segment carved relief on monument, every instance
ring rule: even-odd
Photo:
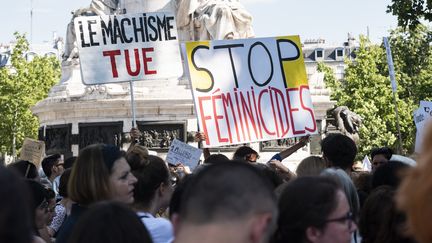
[[[105,122],[101,123],[79,123],[79,148],[81,149],[89,145],[97,143],[102,143],[115,145],[121,148],[122,144],[122,134],[123,122]]]
[[[44,139],[45,143],[46,154],[52,154],[57,153],[64,154],[65,156],[70,153],[70,147],[71,149],[70,142],[71,128],[71,124],[63,124],[65,125],[61,125],[47,126],[45,129],[45,135]],[[43,132],[42,134],[39,135],[43,135]]]
[[[265,152],[278,152],[283,150],[294,145],[295,144],[299,141],[299,138],[295,137],[297,138],[287,138],[275,140],[266,141],[260,142],[260,151]]]
[[[141,136],[139,140],[139,143],[144,146],[151,149],[168,149],[174,139],[177,139],[181,141],[186,142],[185,123],[155,122],[143,122],[137,121],[137,125],[140,132],[141,132]]]

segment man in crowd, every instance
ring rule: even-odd
[[[322,147],[323,157],[330,167],[336,167],[341,169],[345,171],[349,176],[351,173],[352,167],[357,153],[357,149],[356,145],[352,139],[342,134],[337,133],[335,134],[331,134],[326,137],[322,140],[321,147]]]
[[[393,152],[390,148],[386,147],[382,147],[380,148],[375,148],[371,150],[372,170],[373,172],[380,166],[385,164],[390,161],[391,158],[393,154]]]
[[[251,164],[241,163],[221,162],[204,168],[190,179],[192,180],[186,187],[181,198],[181,203],[179,213],[173,216],[176,243],[190,243],[201,242],[205,243],[220,242],[230,243],[267,242],[275,227],[277,215],[277,204],[269,181],[255,168]]]
[[[64,162],[61,155],[59,154],[54,154],[44,158],[42,161],[42,168],[48,180],[48,182],[49,186],[53,189],[56,194],[57,196],[58,194],[58,188],[59,182],[56,178],[60,176],[64,171]]]

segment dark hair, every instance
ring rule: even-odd
[[[2,166],[0,166],[0,221],[0,242],[28,243],[32,241],[33,222],[31,219],[31,214],[29,205],[30,201],[28,189],[22,179],[18,177],[15,172],[7,169]]]
[[[188,174],[181,180],[179,182],[176,186],[174,190],[170,201],[169,208],[169,216],[171,219],[174,214],[179,214],[181,205],[182,203],[182,198],[185,190],[189,185],[192,180],[191,178],[196,175],[194,174]]]
[[[16,172],[21,176],[27,179],[37,179],[39,176],[36,166],[32,163],[28,161],[24,160],[20,160],[18,161],[8,165],[8,167]]]
[[[324,156],[328,159],[332,166],[339,167],[344,170],[351,169],[356,155],[357,153],[357,149],[356,145],[352,139],[344,135],[335,133],[337,134],[331,134],[324,138],[321,143],[322,151]]]
[[[67,189],[68,187],[68,183],[70,176],[72,170],[69,168],[70,169],[66,169],[61,176],[60,179],[58,191],[59,195],[64,198],[68,198],[68,193]]]
[[[168,184],[170,179],[170,174],[168,168],[163,160],[159,156],[148,155],[147,160],[139,162],[134,160],[128,161],[130,165],[132,173],[136,177],[138,181],[135,185],[134,192],[134,203],[139,205],[148,206],[153,199],[156,191],[159,186],[163,183]],[[128,154],[127,159],[131,158],[134,155]]]
[[[65,169],[72,168],[72,167],[75,162],[77,158],[77,156],[73,156],[68,158],[64,161],[64,166],[63,166]]]
[[[61,155],[59,154],[55,154],[48,156],[43,159],[41,163],[42,167],[43,170],[45,174],[48,178],[51,176],[52,172],[52,167],[56,165],[58,161],[61,157]]]
[[[403,170],[410,168],[410,166],[404,163],[397,161],[392,161],[390,162],[378,167],[372,176],[372,187],[373,189],[383,185],[387,185],[392,187],[396,189],[402,181],[401,174]]]
[[[46,192],[45,197],[48,200],[55,199],[56,197],[56,195],[53,189],[49,187],[45,187]]]
[[[226,156],[222,154],[211,154],[209,157],[204,160],[204,164],[212,164],[220,162],[225,162],[229,161],[229,158]]]
[[[265,164],[258,163],[254,163],[253,166],[258,169],[259,172],[270,181],[272,186],[273,186],[273,189],[275,189],[284,182],[283,178],[274,170],[276,169],[271,168]]]
[[[49,200],[46,198],[47,194],[47,191],[43,185],[36,181],[32,180],[26,180],[26,183],[29,190],[31,199],[30,202],[30,213],[33,227],[35,231],[36,232],[37,232],[37,228],[35,222],[35,216],[36,218],[35,212],[38,207],[45,201]]]
[[[374,243],[391,242],[393,243],[414,242],[402,235],[401,230],[405,223],[405,216],[397,210],[395,200],[394,202],[395,192],[395,188],[388,186],[381,186],[372,191],[372,192],[367,199],[362,209],[359,223],[360,235],[361,233],[363,243]]]
[[[373,160],[373,159],[376,155],[381,154],[388,160],[390,160],[390,159],[394,153],[393,150],[387,147],[382,147],[378,148],[373,148],[371,151],[371,160]]]
[[[258,155],[258,152],[251,148],[252,147],[246,146],[242,146],[238,148],[237,148],[233,155],[233,160],[241,160],[243,161],[247,159],[246,157],[249,155],[253,154]]]
[[[271,184],[257,169],[250,164],[233,161],[236,163],[230,162],[223,162],[206,166],[190,179],[191,180],[182,195],[179,213],[180,219],[184,222],[195,225],[199,224],[212,223],[235,219],[243,219],[257,213],[271,212],[276,218],[276,201]]]
[[[336,195],[338,190],[341,190],[337,182],[331,178],[323,177],[314,177],[305,176],[296,179],[288,183],[285,187],[279,199],[279,210],[278,227],[273,237],[272,243],[293,242],[306,242],[306,229],[311,226],[319,228],[324,227],[327,217],[337,208],[337,199]]]
[[[116,243],[120,242],[127,243],[134,243],[138,242],[147,243],[151,243],[152,241],[149,233],[144,225],[134,211],[119,203],[111,202],[101,202],[93,206],[81,216],[73,229],[69,243]]]

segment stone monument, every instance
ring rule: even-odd
[[[34,114],[38,116],[40,122],[39,139],[47,141],[47,153],[63,153],[67,157],[71,155],[77,155],[79,150],[89,144],[100,142],[114,144],[121,146],[128,142],[126,135],[132,127],[132,119],[129,83],[95,85],[89,86],[83,84],[80,71],[79,56],[76,46],[76,39],[73,23],[74,17],[83,16],[147,12],[169,12],[176,13],[177,19],[180,23],[186,23],[191,20],[195,25],[190,26],[200,37],[187,38],[183,27],[179,28],[180,40],[187,40],[211,37],[217,32],[219,38],[222,32],[217,31],[225,26],[232,26],[228,29],[224,29],[224,37],[229,38],[250,36],[241,33],[251,33],[251,21],[250,14],[246,24],[248,31],[243,30],[238,19],[234,20],[230,12],[239,12],[233,7],[241,5],[236,1],[189,1],[190,6],[198,6],[198,10],[188,9],[186,14],[183,0],[92,0],[89,6],[72,12],[72,19],[67,28],[67,35],[62,62],[62,76],[60,81],[51,89],[48,97],[35,105],[32,110]],[[197,126],[191,93],[184,74],[182,78],[144,81],[134,82],[134,88],[137,125],[144,135],[145,144],[151,148],[156,149],[161,148],[166,149],[170,142],[175,138],[185,141],[187,136],[187,131],[197,131]],[[204,19],[216,20],[217,23],[210,27],[204,23]],[[226,17],[219,20],[219,11],[225,12]]]
[[[79,56],[76,46],[76,40],[73,24],[73,19],[78,16],[84,16],[148,12],[173,12],[176,16],[179,41],[196,40],[244,38],[255,37],[252,28],[252,18],[238,0],[92,0],[89,7],[73,11],[72,20],[67,28],[67,34],[62,63],[62,76],[60,81],[51,89],[48,97],[35,105],[32,110],[40,120],[39,139],[46,141],[46,153],[62,153],[67,157],[78,154],[79,149],[93,143],[106,143],[124,147],[128,145],[128,134],[132,126],[132,120],[131,101],[129,83],[106,84],[89,86],[83,84],[80,71]],[[143,135],[140,141],[151,149],[165,151],[174,138],[186,141],[189,132],[197,131],[197,122],[190,87],[186,75],[179,78],[140,81],[134,82],[134,90],[137,126]],[[316,92],[312,88],[311,93],[316,95],[312,97],[315,109],[315,116],[320,127],[329,106],[333,104],[329,99],[328,93]]]

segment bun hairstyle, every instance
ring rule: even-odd
[[[148,161],[149,154],[147,148],[136,143],[133,147],[129,148],[126,155],[126,159],[128,162],[130,166],[132,171],[136,169],[138,169],[145,165],[149,163]]]
[[[143,151],[140,146],[135,149],[136,150],[132,150],[127,154],[126,158],[131,168],[133,174],[138,180],[135,186],[134,191],[134,195],[135,203],[144,206],[148,206],[153,199],[156,191],[162,183],[169,184],[170,174],[168,168],[164,160],[157,156],[150,155],[141,153]]]

